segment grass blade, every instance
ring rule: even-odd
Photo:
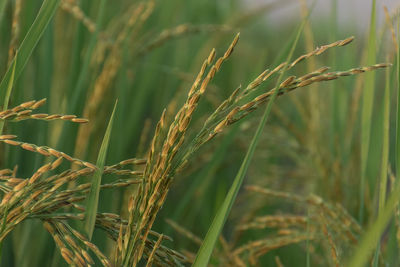
[[[399,46],[397,53],[397,84],[398,88],[397,93],[398,98],[397,101],[397,105],[396,124],[397,122],[396,129],[396,167],[397,179],[400,179],[400,173],[399,175],[400,165],[400,48]],[[400,29],[399,31],[400,24],[400,20],[399,18],[398,27],[398,38],[400,41]]]
[[[7,90],[4,98],[3,105],[3,111],[8,109],[8,105],[12,89],[14,85],[15,76],[15,72],[17,61],[17,55],[16,53],[15,59],[12,65],[12,70],[10,79],[7,86]],[[2,120],[0,122],[0,135],[2,135],[5,122],[6,121]]]
[[[379,190],[379,194],[378,215],[382,212],[384,208],[386,197],[387,183],[387,179],[388,175],[387,175],[389,155],[389,136],[390,124],[389,126],[390,118],[390,69],[386,69],[386,83],[383,101],[383,134],[382,157],[382,162],[380,180]],[[378,266],[379,262],[380,244],[378,240],[374,261],[374,266]]]
[[[359,221],[362,225],[364,218],[364,205],[365,187],[367,172],[367,165],[369,148],[370,142],[371,120],[373,108],[374,91],[375,75],[373,71],[367,74],[365,81],[365,87],[363,92],[362,103],[361,126],[361,170],[360,193]],[[368,47],[367,64],[370,65],[374,64],[376,59],[376,0],[372,0],[372,6],[370,28],[369,38],[368,43]]]
[[[97,169],[92,179],[92,183],[87,202],[86,207],[86,212],[84,225],[87,236],[91,239],[93,234],[98,206],[99,196],[101,181],[102,176],[105,163],[106,156],[110,138],[114,116],[118,101],[116,101],[115,105],[108,124],[100,149],[98,156],[96,165]]]
[[[272,105],[277,95],[279,84],[280,84],[287,69],[287,64],[282,71],[277,81],[275,91],[267,105],[256,132],[252,140],[239,170],[228,192],[222,205],[215,216],[211,225],[209,228],[205,238],[196,256],[193,266],[198,267],[207,266],[217,240],[225,223],[235,200],[253,156],[260,137],[265,125],[271,111]],[[287,58],[287,63],[291,60],[296,46],[301,34],[303,28],[308,18],[309,15],[304,18],[302,23],[299,28],[291,49]]]
[[[15,56],[0,84],[0,94],[5,93],[9,84],[11,79],[17,80],[19,76],[24,68],[29,58],[47,26],[54,14],[59,4],[60,0],[45,0],[42,5],[35,20],[29,30],[21,44],[18,50],[18,60],[17,62]],[[15,68],[14,75],[13,72],[13,68]]]
[[[344,266],[355,267],[360,267],[365,266],[379,239],[389,221],[392,217],[394,213],[396,207],[400,198],[400,183],[398,180],[394,189],[390,195],[388,199],[384,208],[375,221],[367,230],[361,240],[360,244],[358,245],[353,257],[350,259],[349,264],[345,264]]]

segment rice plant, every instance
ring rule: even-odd
[[[299,0],[301,19],[274,29],[262,20],[286,5],[296,5],[296,1],[277,1],[245,10],[246,1],[129,1],[123,0],[113,1],[63,0],[25,1],[21,0],[5,0],[0,3],[0,100],[1,105],[0,118],[0,264],[4,266],[304,266],[395,266],[399,265],[400,223],[398,202],[400,185],[397,181],[398,151],[398,90],[400,82],[398,11],[385,8],[386,21],[380,30],[376,22],[377,2],[369,1],[372,7],[369,34],[365,36],[337,27],[337,1],[332,0],[331,21],[313,24],[314,5]]]

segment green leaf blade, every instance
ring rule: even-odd
[[[366,266],[366,264],[370,258],[370,256],[378,242],[382,233],[392,217],[400,198],[400,183],[398,180],[395,187],[389,197],[384,208],[379,215],[372,225],[367,229],[355,251],[353,254],[354,256],[349,260],[348,264],[342,266],[359,267]]]
[[[15,59],[12,65],[12,70],[10,80],[8,81],[7,88],[3,102],[3,111],[7,110],[9,101],[13,86],[14,86],[15,76],[15,72],[17,61],[17,56],[16,54]],[[0,135],[4,134],[3,133],[4,126],[5,122],[6,121],[2,120],[0,122]]]
[[[99,197],[101,181],[107,153],[114,117],[118,101],[116,101],[115,105],[108,124],[100,149],[97,160],[96,165],[97,169],[93,176],[92,180],[92,184],[90,190],[86,206],[86,212],[84,225],[84,229],[89,239],[91,239],[93,234],[97,214]]]
[[[361,170],[360,193],[359,222],[362,224],[364,220],[364,200],[367,176],[367,172],[368,156],[370,147],[371,127],[372,123],[371,120],[373,112],[374,99],[374,95],[375,73],[371,72],[367,73],[365,81],[365,87],[363,93],[362,99],[361,122]],[[372,0],[372,5],[370,29],[368,42],[367,59],[367,64],[370,65],[374,64],[376,60],[376,0]]]
[[[22,42],[18,51],[18,60],[17,62],[15,56],[0,84],[0,94],[4,94],[11,80],[17,80],[24,68],[33,51],[40,39],[43,33],[53,16],[61,0],[45,0],[42,5],[35,20],[29,30]],[[13,72],[13,67],[15,69]]]

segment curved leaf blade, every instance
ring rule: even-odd
[[[45,0],[42,5],[39,11],[37,16],[23,40],[18,51],[18,62],[15,56],[0,84],[0,94],[5,94],[8,85],[12,79],[17,80],[19,76],[22,72],[28,60],[41,37],[44,31],[52,18],[59,4],[60,0]],[[15,72],[13,70],[15,64]]]
[[[108,148],[114,117],[118,101],[116,102],[107,127],[98,156],[96,165],[97,169],[92,179],[92,183],[89,194],[88,199],[86,206],[86,212],[84,225],[84,229],[90,241],[92,237],[95,225],[95,222],[97,214],[99,198],[100,187]]]

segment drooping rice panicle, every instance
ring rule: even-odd
[[[139,54],[144,54],[149,52],[154,49],[159,47],[170,40],[191,34],[206,32],[221,32],[232,31],[232,28],[226,25],[200,25],[182,24],[170,29],[164,30],[156,37],[143,47],[139,52]]]
[[[34,100],[26,102],[23,103],[13,108],[5,110],[1,112],[0,111],[0,116],[3,117],[9,114],[13,113],[17,113],[24,110],[34,110],[44,105],[47,100],[46,98],[45,98],[38,101]]]
[[[84,166],[94,170],[97,169],[95,165],[70,156],[62,152],[56,150],[52,148],[45,146],[38,146],[33,144],[12,140],[17,136],[11,136],[14,138],[10,138],[10,136],[5,135],[7,136],[0,136],[0,142],[15,146],[18,146],[25,150],[31,151],[46,156],[53,156],[59,158],[61,157],[72,163],[82,166]]]
[[[82,10],[78,5],[75,0],[62,0],[61,3],[60,7],[64,10],[69,13],[76,19],[79,21],[81,21],[84,26],[88,29],[88,31],[92,33],[96,31],[96,26],[95,22],[90,19]]]
[[[212,114],[205,124],[202,129],[193,141],[191,147],[184,157],[184,161],[188,159],[201,146],[212,139],[218,134],[222,132],[226,127],[242,119],[257,109],[259,105],[266,102],[274,93],[275,89],[271,89],[265,93],[258,95],[250,101],[246,103],[232,107],[221,114],[223,116],[218,116],[218,114]],[[370,66],[355,68],[345,71],[331,72],[325,73],[328,69],[324,67],[298,78],[292,75],[280,84],[279,89],[278,96],[285,94],[298,88],[307,86],[315,83],[335,80],[342,77],[360,74],[366,72],[389,67],[391,64],[381,63]],[[225,112],[230,111],[229,114]]]
[[[141,190],[143,195],[135,200],[135,209],[130,212],[130,221],[133,225],[135,219],[137,219],[136,226],[132,231],[134,233],[133,238],[128,230],[124,241],[126,248],[121,251],[122,259],[122,265],[129,265],[138,263],[143,254],[144,244],[143,240],[145,240],[152,226],[158,211],[161,207],[164,201],[171,183],[171,174],[173,161],[176,154],[183,144],[187,128],[200,99],[201,95],[203,95],[210,81],[221,67],[222,63],[228,59],[238,41],[239,35],[237,35],[222,57],[218,58],[216,62],[210,69],[204,78],[206,68],[211,64],[215,56],[215,50],[212,51],[207,60],[205,60],[200,71],[189,92],[187,99],[182,107],[177,113],[174,120],[169,127],[168,133],[163,142],[161,151],[155,151],[155,145],[156,141],[159,136],[155,135],[146,165],[143,183]],[[154,157],[156,164],[151,166]],[[155,155],[156,152],[160,154]],[[139,237],[143,236],[143,239]]]
[[[77,123],[87,123],[88,119],[78,118],[74,115],[65,115],[55,114],[49,115],[51,114],[42,113],[32,114],[33,110],[38,108],[45,104],[46,100],[47,99],[43,99],[38,101],[34,100],[23,103],[13,108],[5,110],[0,113],[0,120],[13,121],[15,122],[29,119],[42,120],[47,121],[60,120],[69,121]]]

